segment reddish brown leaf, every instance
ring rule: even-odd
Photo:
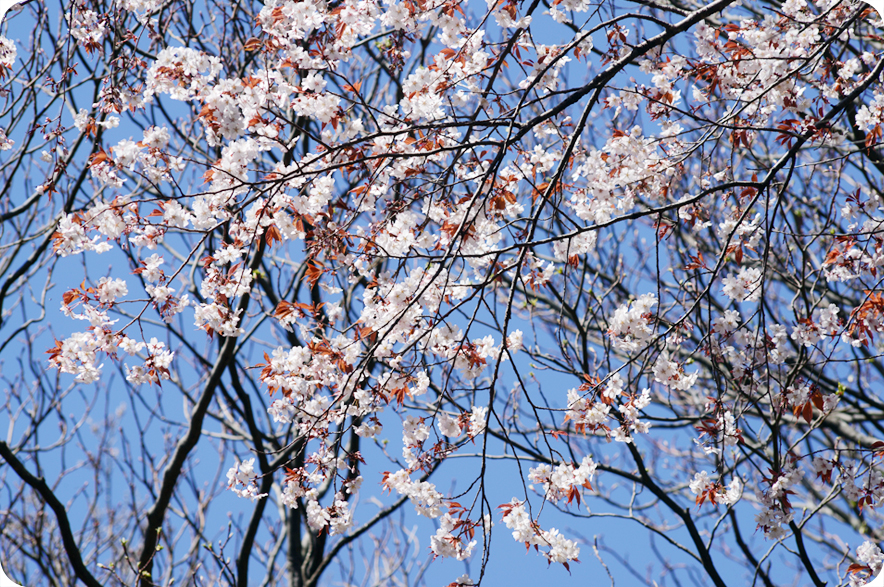
[[[259,49],[263,46],[263,42],[259,39],[255,37],[251,37],[253,38],[248,39],[244,45],[244,49],[247,51],[255,51]]]

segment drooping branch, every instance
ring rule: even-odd
[[[104,583],[95,578],[84,563],[80,549],[71,527],[66,507],[58,498],[47,484],[44,478],[33,475],[17,457],[5,441],[0,441],[0,456],[26,484],[37,492],[41,498],[50,508],[55,516],[64,548],[76,578],[89,587],[102,587]]]

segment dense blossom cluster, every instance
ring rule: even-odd
[[[653,335],[654,316],[651,312],[652,308],[657,305],[656,295],[648,293],[643,295],[633,302],[619,307],[611,318],[609,331],[614,345],[621,349],[628,351],[641,351]]]
[[[580,487],[591,489],[590,482],[595,473],[597,466],[590,456],[586,456],[578,467],[564,463],[560,464],[554,469],[547,465],[543,465],[529,470],[528,480],[532,483],[542,484],[544,497],[554,502],[567,498],[569,502],[576,497],[579,503]]]
[[[755,496],[762,508],[755,518],[759,528],[763,530],[765,537],[772,540],[778,540],[786,535],[786,526],[793,521],[795,513],[788,498],[792,487],[799,483],[804,474],[803,470],[793,464],[788,464],[773,476],[766,485],[756,487]]]
[[[258,476],[254,469],[254,457],[241,462],[227,472],[228,486],[234,493],[241,497],[248,497],[254,500],[266,496],[258,493],[257,480]]]
[[[512,530],[514,540],[525,543],[528,547],[533,546],[546,549],[541,553],[551,562],[567,564],[572,561],[577,561],[580,551],[579,547],[576,542],[565,537],[555,528],[544,530],[533,520],[525,507],[525,503],[514,498],[510,503],[500,506],[503,512],[503,520],[507,528]]]
[[[96,12],[89,10],[78,10],[70,20],[71,32],[72,36],[88,50],[91,51],[99,48],[103,37],[106,33],[106,28],[105,24]]]
[[[866,541],[856,549],[857,559],[862,564],[850,565],[855,568],[849,568],[849,583],[850,587],[856,587],[866,584],[870,578],[878,576],[884,566],[884,554],[877,545],[869,541]]]
[[[691,492],[697,496],[696,501],[699,506],[707,499],[712,503],[720,502],[729,506],[734,504],[740,499],[742,492],[742,481],[738,478],[734,478],[726,487],[719,483],[711,481],[708,474],[705,470],[695,474],[689,485]]]
[[[8,72],[14,67],[17,55],[17,49],[14,41],[0,35],[0,80],[6,77]],[[3,142],[0,142],[0,149],[5,150],[11,148],[12,143],[9,139],[5,137],[5,129]],[[7,143],[9,146],[4,148]]]

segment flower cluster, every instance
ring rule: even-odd
[[[335,458],[332,452],[321,447],[306,459],[307,466],[293,469],[286,467],[285,481],[280,496],[280,502],[289,508],[298,509],[300,501],[306,502],[304,509],[308,526],[313,530],[318,532],[327,528],[330,535],[344,534],[354,524],[353,513],[350,508],[349,496],[358,492],[363,480],[362,476],[356,475],[356,466],[345,459]],[[335,481],[335,487],[340,487],[329,506],[324,507],[320,504],[318,487]]]
[[[418,514],[430,518],[438,518],[442,516],[443,498],[442,494],[436,490],[435,485],[426,481],[412,481],[406,470],[399,470],[394,473],[384,472],[382,484],[385,488],[398,494],[407,496],[414,506]]]
[[[773,540],[778,540],[786,536],[786,529],[782,526],[787,526],[794,518],[794,512],[789,501],[789,495],[793,493],[790,488],[799,483],[805,473],[793,463],[788,463],[779,471],[774,473],[773,477],[765,480],[755,488],[755,496],[762,509],[755,517],[758,528],[762,529],[766,538]]]
[[[148,68],[144,98],[148,102],[154,95],[168,93],[172,99],[186,101],[191,100],[203,91],[208,88],[210,83],[217,77],[221,70],[221,63],[220,59],[190,48],[171,47],[161,50],[155,62]]]
[[[335,497],[333,505],[326,508],[322,507],[316,499],[309,499],[306,506],[307,523],[310,528],[315,531],[319,531],[328,526],[329,535],[336,535],[344,534],[353,525],[353,520],[352,513],[349,508],[349,504],[345,499],[344,494],[338,493]]]
[[[815,318],[810,318],[802,320],[796,325],[791,335],[791,339],[807,347],[811,347],[822,341],[824,337],[834,337],[837,333],[842,320],[837,317],[840,310],[836,304],[830,303],[828,307],[819,309],[815,312]]]
[[[146,348],[147,354],[142,363],[133,366],[125,365],[126,379],[134,385],[152,384],[171,379],[170,367],[175,354],[166,348],[166,344],[153,338],[147,343],[135,341],[121,332],[115,332],[111,328],[117,321],[110,318],[108,311],[119,302],[119,298],[128,294],[128,286],[125,281],[118,279],[102,278],[96,287],[83,286],[66,291],[63,295],[61,312],[70,318],[90,322],[87,332],[76,332],[62,341],[56,340],[54,348],[48,351],[50,364],[61,372],[75,375],[78,382],[91,384],[100,378],[103,364],[99,363],[101,354],[115,359],[119,350],[133,356]]]
[[[435,556],[446,558],[454,558],[461,561],[470,557],[476,544],[476,540],[468,540],[474,533],[474,524],[468,520],[453,517],[450,513],[445,513],[439,520],[440,526],[431,538],[430,547]]]
[[[612,432],[613,439],[620,442],[632,442],[632,438],[634,434],[646,434],[650,431],[651,424],[647,421],[639,419],[639,412],[651,404],[651,393],[649,388],[644,388],[640,395],[628,394],[628,399],[619,405],[618,409],[623,419],[623,423],[620,428],[614,429]]]
[[[6,37],[0,36],[0,81],[4,78],[9,70],[11,70],[15,62],[17,54],[17,49],[15,43]]]
[[[227,473],[228,483],[228,487],[240,497],[247,497],[253,500],[266,496],[266,494],[259,494],[257,484],[258,475],[254,469],[254,458],[250,458],[239,463],[235,466],[230,468]]]
[[[648,293],[641,296],[630,304],[626,304],[619,306],[610,320],[609,334],[615,347],[629,352],[633,352],[643,349],[654,333],[653,326],[655,317],[651,314],[651,309],[658,303],[655,294]]]
[[[660,353],[654,366],[654,375],[655,381],[673,389],[681,391],[688,391],[693,387],[699,376],[699,372],[686,373],[683,366],[677,362],[672,360],[667,353]]]
[[[607,433],[611,430],[605,423],[608,419],[610,412],[610,405],[600,401],[594,401],[590,398],[584,397],[585,389],[570,389],[567,394],[568,410],[564,418],[564,422],[573,421],[578,432],[594,431],[599,430]]]
[[[96,49],[100,49],[102,39],[106,32],[106,26],[103,18],[102,20],[97,13],[91,10],[76,10],[72,16],[69,15],[71,31],[72,36],[90,52]]]
[[[592,489],[591,482],[596,470],[597,466],[591,457],[587,455],[582,460],[580,465],[562,463],[553,468],[546,464],[530,469],[528,479],[532,483],[542,484],[544,498],[554,502],[567,498],[569,504],[574,498],[579,505],[580,499],[580,488]]]
[[[544,530],[533,520],[525,507],[525,502],[514,498],[509,503],[498,506],[502,511],[502,518],[507,528],[512,530],[513,539],[524,544],[528,547],[532,546],[547,549],[541,554],[551,562],[560,563],[567,567],[570,561],[577,561],[580,550],[575,541],[566,538],[555,528]]]
[[[574,190],[568,203],[578,218],[588,222],[603,223],[632,210],[637,200],[643,196],[655,199],[668,192],[668,184],[678,176],[678,167],[667,164],[666,159],[661,157],[658,140],[645,136],[642,128],[636,125],[627,132],[615,131],[600,150],[594,149],[579,152],[572,178],[585,183],[587,187]],[[638,315],[649,310],[656,298],[647,294],[635,304],[644,304],[646,309]],[[608,106],[616,104],[609,99]]]
[[[707,471],[702,471],[695,474],[692,480],[689,484],[689,489],[696,496],[696,505],[702,505],[707,499],[711,504],[722,503],[728,506],[735,504],[741,498],[743,486],[742,482],[738,477],[734,477],[726,488],[721,482],[712,482]]]
[[[856,557],[859,562],[849,565],[848,570],[849,587],[860,587],[861,585],[870,584],[869,579],[879,576],[882,568],[884,568],[884,554],[876,544],[867,540],[856,549]]]
[[[761,269],[754,267],[742,267],[736,275],[730,274],[722,279],[723,291],[724,295],[737,302],[742,302],[747,301],[751,302],[760,300],[762,285],[762,278]]]

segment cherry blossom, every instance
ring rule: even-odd
[[[728,1],[600,7],[586,0],[461,2],[453,0],[271,0],[198,19],[189,3],[125,0],[117,5],[72,4],[60,20],[65,35],[46,73],[0,36],[0,90],[14,112],[0,137],[11,175],[27,175],[0,216],[11,222],[4,250],[30,255],[3,280],[3,323],[33,306],[59,313],[65,325],[51,323],[47,361],[64,386],[102,388],[118,372],[143,421],[168,425],[167,454],[143,457],[146,474],[121,466],[132,487],[157,481],[139,565],[123,582],[171,581],[181,564],[159,554],[171,513],[187,519],[194,536],[213,535],[199,519],[225,487],[193,490],[199,515],[176,496],[211,444],[227,472],[226,490],[255,502],[254,522],[230,535],[251,545],[230,565],[238,583],[251,581],[256,557],[294,584],[316,584],[332,558],[358,551],[393,514],[417,523],[407,543],[424,543],[422,556],[481,564],[481,582],[500,521],[525,548],[570,571],[588,540],[564,521],[622,516],[677,542],[713,585],[721,587],[720,553],[738,558],[767,584],[776,584],[764,550],[745,542],[737,521],[754,516],[760,542],[814,577],[850,558],[852,585],[884,562],[868,522],[884,499],[876,426],[884,313],[884,200],[875,187],[884,168],[884,67],[878,17],[855,0],[788,1],[753,8]],[[855,557],[814,538],[814,557],[804,552],[810,527],[838,511]],[[41,80],[28,106],[46,114],[23,131],[15,92],[31,96],[27,80]],[[288,571],[254,544],[258,536],[288,549]],[[170,394],[179,394],[184,416],[170,415]],[[281,530],[267,525],[264,510],[281,513]],[[27,289],[44,277],[48,302]],[[38,339],[25,319],[20,327],[30,346]]]

